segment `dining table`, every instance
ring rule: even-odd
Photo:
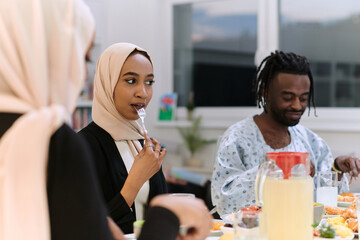
[[[135,235],[134,237],[134,233],[130,233],[132,234],[127,234],[126,233],[125,238],[131,240],[136,240]],[[207,240],[218,240],[220,238],[220,234],[219,236],[210,236],[205,239]]]

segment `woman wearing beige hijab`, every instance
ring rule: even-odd
[[[9,240],[25,239],[29,240],[67,239],[112,239],[106,220],[106,211],[102,201],[93,165],[89,164],[90,155],[86,142],[82,139],[65,123],[74,108],[85,79],[85,59],[94,35],[94,21],[88,7],[80,0],[0,0],[0,174],[0,239]]]
[[[107,48],[102,54],[98,60],[94,83],[94,95],[92,113],[93,121],[79,133],[86,138],[91,146],[102,190],[110,215],[125,233],[132,232],[132,223],[137,219],[143,219],[143,207],[156,195],[167,192],[166,183],[161,168],[161,164],[166,152],[156,140],[148,137],[144,132],[142,128],[136,121],[139,117],[136,108],[146,107],[150,101],[152,96],[154,77],[152,61],[147,52],[138,46],[128,43],[117,43]]]

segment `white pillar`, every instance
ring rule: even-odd
[[[279,0],[258,0],[258,31],[257,46],[257,50],[255,56],[255,62],[256,66],[259,66],[262,60],[272,52],[279,49]]]

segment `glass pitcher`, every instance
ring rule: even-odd
[[[266,217],[267,226],[268,240],[312,240],[313,232],[312,228],[313,220],[313,183],[312,179],[309,175],[310,171],[310,162],[309,153],[297,152],[275,152],[266,154],[268,160],[261,164],[256,178],[255,187],[255,193],[257,204],[262,207]]]

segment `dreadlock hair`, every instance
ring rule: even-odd
[[[306,57],[298,55],[294,53],[290,52],[287,53],[280,51],[273,52],[262,61],[256,72],[254,83],[254,88],[256,96],[256,101],[259,108],[263,107],[264,111],[267,112],[266,107],[266,100],[268,95],[270,83],[273,79],[278,73],[283,73],[304,75],[308,75],[310,82],[310,87],[309,96],[307,104],[309,107],[309,115],[310,113],[310,105],[314,106],[315,116],[316,112],[314,100],[313,79],[311,70],[309,62]]]

